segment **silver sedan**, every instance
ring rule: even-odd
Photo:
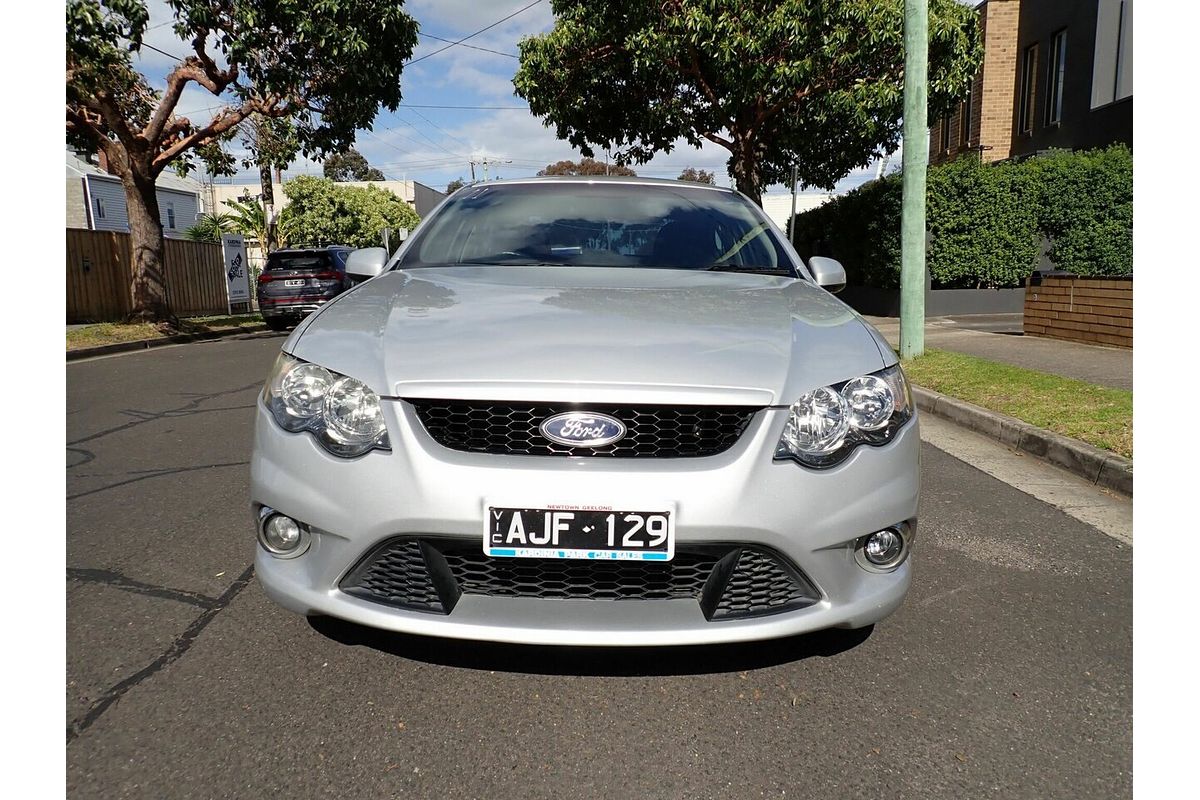
[[[830,293],[846,282],[838,262],[816,258],[804,263],[761,209],[729,189],[670,181],[572,178],[493,182],[465,187],[443,202],[390,259],[382,249],[352,253],[347,272],[372,278],[305,319],[286,341],[259,400],[251,469],[258,577],[271,599],[300,614],[332,616],[393,631],[509,642],[574,645],[673,645],[754,640],[828,628],[869,626],[896,610],[909,588],[919,486],[917,418],[907,383],[894,353],[878,333]]]

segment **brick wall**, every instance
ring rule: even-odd
[[[971,121],[969,142],[963,143],[960,136],[961,103],[951,115],[951,146],[948,152],[941,147],[943,119],[933,120],[930,132],[930,164],[936,164],[951,160],[970,150],[980,150],[983,161],[1003,160],[1009,157],[1014,123],[1014,99],[1018,58],[1017,47],[1020,7],[1020,0],[989,0],[978,8],[978,16],[984,50],[984,62],[972,86]]]
[[[1066,276],[1062,277],[1044,277],[1039,285],[1027,284],[1024,308],[1024,333],[1029,335],[1132,348],[1132,279],[1097,278]]]

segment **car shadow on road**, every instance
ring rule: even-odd
[[[818,657],[830,657],[852,649],[866,641],[873,631],[873,626],[852,630],[834,629],[768,641],[698,646],[656,647],[560,647],[479,642],[437,638],[379,630],[328,617],[309,617],[309,623],[316,632],[344,645],[367,647],[387,654],[425,663],[468,669],[531,674],[622,677],[692,675],[747,671]]]

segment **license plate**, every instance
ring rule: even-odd
[[[288,279],[284,281],[285,287],[301,287],[306,285],[306,279]]]
[[[653,510],[624,510],[614,506],[554,504],[538,507],[486,504],[483,551],[491,557],[668,561],[674,556],[674,508],[666,505]]]

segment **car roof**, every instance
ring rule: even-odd
[[[632,176],[597,176],[539,176],[505,179],[486,182],[506,185],[519,184],[585,183],[596,183],[655,186],[715,191],[731,194],[736,194],[735,190],[725,187],[682,180]],[[482,183],[470,184],[473,186],[486,185]]]

